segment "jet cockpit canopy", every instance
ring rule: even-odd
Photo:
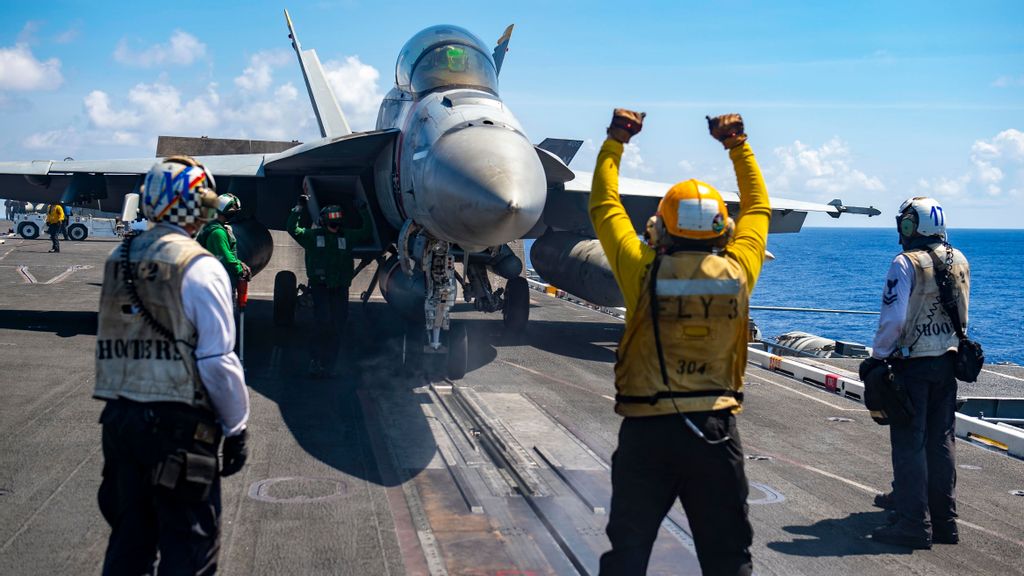
[[[396,84],[399,89],[417,95],[421,95],[440,88],[453,87],[475,88],[496,94],[498,88],[496,67],[486,45],[472,33],[460,27],[449,25],[439,25],[424,29],[411,38],[401,50],[396,65]]]

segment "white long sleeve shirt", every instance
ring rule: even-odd
[[[907,311],[909,300],[914,287],[914,272],[913,265],[907,256],[901,253],[893,259],[886,277],[886,284],[882,297],[878,329],[874,338],[872,356],[878,359],[886,359],[895,352],[900,335],[906,321]]]
[[[181,295],[186,317],[196,327],[198,338],[195,353],[200,376],[226,435],[231,436],[241,433],[245,428],[250,412],[249,397],[241,364],[233,350],[235,343],[235,324],[233,314],[232,288],[223,265],[213,256],[202,256],[194,260],[184,271],[181,289]],[[173,227],[183,234],[187,234],[182,228]]]

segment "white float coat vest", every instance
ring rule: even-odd
[[[109,400],[120,397],[139,402],[178,402],[209,409],[210,405],[197,368],[194,352],[198,337],[195,327],[185,316],[181,294],[182,282],[186,268],[196,258],[209,253],[191,238],[165,226],[157,226],[133,239],[130,252],[138,298],[156,321],[173,332],[175,342],[168,340],[146,321],[135,307],[123,276],[122,246],[115,249],[106,262],[100,302],[96,355],[96,382],[94,397]]]
[[[730,258],[702,252],[678,252],[660,257],[656,286],[659,314],[659,332],[669,387],[663,381],[654,333],[649,274],[654,265],[645,272],[643,283],[646,288],[641,292],[636,309],[630,317],[618,351],[615,369],[616,383],[616,413],[628,417],[670,414],[676,411],[689,412],[728,409],[739,412],[742,398],[742,378],[746,363],[749,295],[745,273],[740,265]]]
[[[914,285],[908,301],[906,318],[897,343],[896,352],[901,357],[906,358],[939,356],[949,351],[956,351],[959,340],[951,320],[941,304],[939,290],[935,276],[934,262],[927,249],[917,249],[904,252],[912,264],[914,271]],[[968,308],[970,288],[970,272],[968,262],[962,253],[954,248],[950,274],[954,281],[954,292],[962,326],[966,334],[968,319]],[[946,263],[946,247],[940,245],[934,250],[941,262]]]

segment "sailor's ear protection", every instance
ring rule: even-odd
[[[917,231],[918,223],[918,215],[916,210],[910,209],[897,217],[898,229],[901,236],[909,238]]]

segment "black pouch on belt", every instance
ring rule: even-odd
[[[217,461],[215,457],[180,450],[168,455],[163,462],[159,463],[154,473],[154,485],[167,489],[180,499],[190,501],[201,501],[208,498],[211,486],[217,475]]]

